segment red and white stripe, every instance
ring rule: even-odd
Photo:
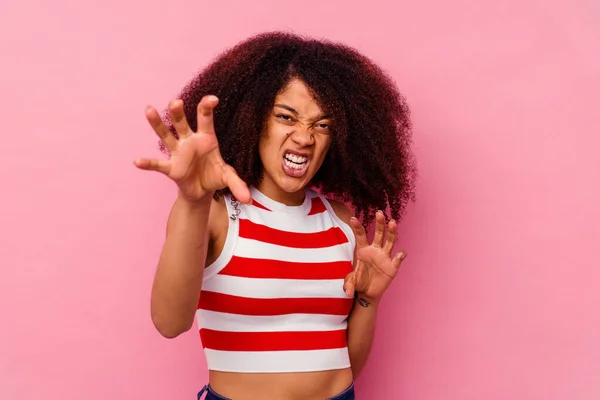
[[[198,325],[209,369],[233,372],[277,372],[314,371],[346,368],[350,366],[346,338],[347,318],[354,301],[343,292],[343,280],[352,268],[354,241],[349,227],[338,219],[327,201],[309,190],[303,207],[287,207],[272,201],[253,189],[253,203],[249,206],[238,204],[241,211],[237,219],[231,220],[227,239],[222,253],[214,264],[207,267],[197,312]],[[234,210],[226,198],[230,214]]]

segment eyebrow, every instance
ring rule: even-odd
[[[276,104],[273,106],[285,109],[295,114],[296,115],[298,115],[298,112],[293,108],[289,106],[282,104]]]
[[[291,112],[297,116],[300,114],[293,108],[284,104],[278,103],[273,106],[276,107],[282,108]],[[318,121],[319,120],[332,118],[328,115],[322,115],[315,119],[316,120]]]

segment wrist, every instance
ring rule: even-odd
[[[356,292],[355,297],[355,302],[357,302],[361,307],[370,308],[372,307],[375,308],[379,305],[381,297],[372,297],[368,296],[364,293],[360,292]]]
[[[180,189],[178,192],[177,202],[181,204],[187,208],[191,210],[199,209],[203,209],[210,205],[214,196],[214,192],[208,193],[198,199],[191,199],[185,196]]]

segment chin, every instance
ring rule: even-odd
[[[283,191],[289,193],[295,193],[304,189],[308,184],[310,180],[305,178],[300,179],[298,178],[292,178],[285,176],[276,181],[278,187]]]

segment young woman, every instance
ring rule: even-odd
[[[209,385],[205,387],[207,399],[264,400],[354,399],[353,383],[366,362],[373,338],[377,306],[407,253],[392,253],[396,240],[397,223],[392,218],[387,224],[383,210],[397,220],[413,195],[414,165],[410,147],[410,123],[407,105],[390,78],[370,60],[347,46],[281,33],[268,33],[249,38],[221,55],[189,83],[162,119],[156,109],[149,107],[145,114],[170,159],[137,159],[134,164],[140,169],[158,171],[174,181],[179,191],[168,220],[166,238],[157,269],[151,297],[151,315],[158,332],[171,339],[189,330],[197,319],[209,371]],[[375,220],[374,242],[368,243],[363,225]]]

